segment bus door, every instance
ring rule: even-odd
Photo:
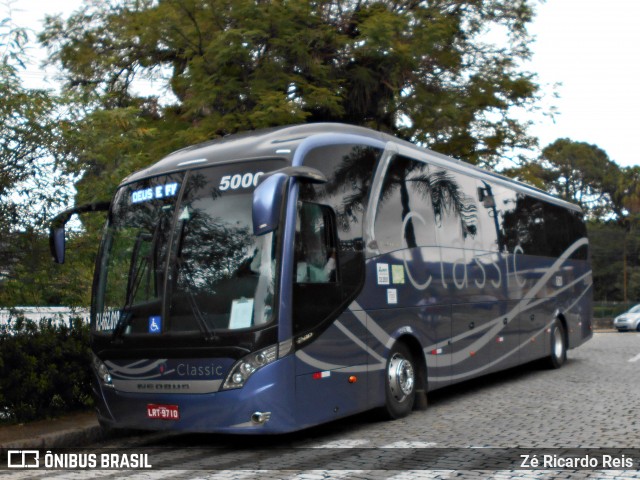
[[[296,347],[296,401],[304,420],[316,415],[315,423],[366,409],[369,405],[367,372],[369,363],[367,316],[357,301],[365,282],[365,271],[363,233],[363,216],[374,171],[382,150],[373,147],[358,145],[345,144],[320,146],[309,151],[302,164],[320,170],[329,180],[324,184],[300,184],[298,196],[292,298],[293,336]]]

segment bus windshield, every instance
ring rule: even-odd
[[[252,192],[261,173],[283,166],[279,160],[236,164],[156,177],[124,186],[116,194],[105,232],[98,269],[94,301],[95,317],[92,324],[94,332],[115,337],[134,334],[151,335],[174,333],[189,333],[209,336],[220,331],[252,328],[269,324],[273,316],[276,262],[274,233],[256,237],[252,233]],[[241,167],[241,173],[229,175]]]

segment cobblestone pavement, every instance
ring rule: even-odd
[[[371,412],[294,434],[277,437],[234,437],[215,435],[176,435],[158,434],[119,440],[111,444],[126,451],[141,449],[149,453],[153,465],[180,465],[180,470],[131,471],[127,480],[170,478],[239,480],[248,478],[315,480],[330,478],[352,479],[479,478],[510,479],[574,478],[639,479],[640,447],[640,383],[638,373],[640,366],[640,333],[598,333],[588,343],[570,352],[567,364],[559,370],[548,370],[532,365],[482,378],[430,394],[428,408],[392,422],[372,420]],[[560,470],[480,470],[488,465],[496,465],[491,455],[503,455],[515,448],[532,449],[529,453],[562,453],[562,449],[610,448],[618,449],[638,449],[625,454],[633,458],[635,470],[579,469],[567,468]],[[118,478],[123,472],[99,470],[95,471],[3,472],[13,478]],[[436,470],[412,469],[416,458],[426,454],[440,455]],[[266,447],[277,447],[276,458]],[[215,471],[207,470],[212,464],[215,457]]]

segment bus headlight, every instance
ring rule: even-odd
[[[277,345],[273,345],[263,350],[249,354],[235,363],[222,386],[222,390],[239,388],[243,387],[248,378],[257,370],[266,365],[273,362],[277,359]]]
[[[108,369],[104,363],[94,354],[92,354],[92,362],[94,370],[104,386],[113,387],[112,377]]]

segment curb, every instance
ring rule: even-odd
[[[106,436],[99,425],[94,426],[79,428],[75,428],[34,436],[36,437],[8,441],[0,444],[0,449],[21,449],[32,448],[36,449],[59,448],[68,448],[74,446],[84,445],[102,440]]]

